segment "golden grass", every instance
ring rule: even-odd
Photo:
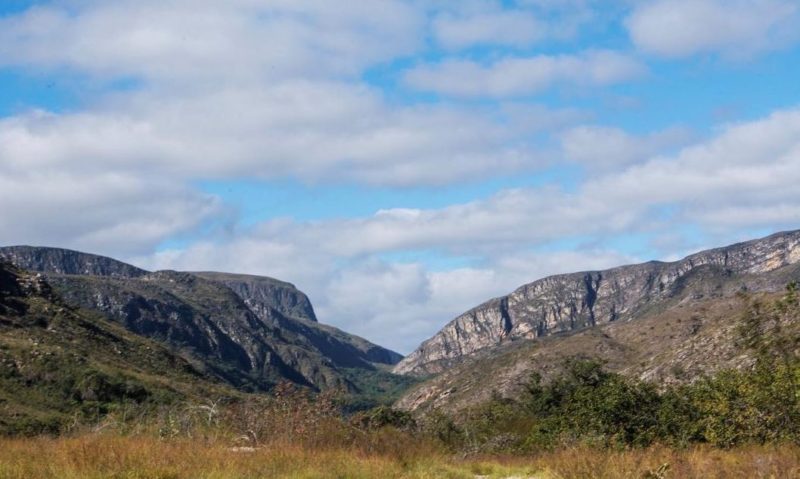
[[[727,451],[700,448],[678,451],[666,448],[617,452],[579,448],[567,449],[526,458],[481,458],[461,459],[434,452],[409,454],[384,452],[374,453],[332,446],[319,448],[287,444],[274,444],[253,450],[237,450],[222,442],[183,439],[166,441],[148,436],[129,437],[109,435],[87,435],[73,438],[0,439],[0,479],[33,479],[37,478],[72,479],[176,479],[315,478],[473,478],[477,477],[554,479],[589,478],[800,478],[800,447],[750,447]]]
[[[575,448],[564,449],[536,457],[533,462],[540,468],[547,471],[555,478],[563,479],[606,478],[612,479],[635,478],[658,479],[662,478],[745,479],[768,478],[800,478],[800,449],[796,446],[753,446],[729,450],[700,447],[685,450],[657,447],[641,450],[614,452],[597,449]]]

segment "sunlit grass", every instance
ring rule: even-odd
[[[509,477],[546,479],[593,478],[800,478],[800,448],[793,446],[769,447],[748,447],[731,450],[700,448],[681,450],[657,448],[620,451],[580,448],[570,448],[528,457],[505,458],[499,457],[464,458],[451,456],[441,452],[393,451],[368,452],[358,448],[339,447],[334,444],[318,448],[277,442],[255,449],[237,449],[224,442],[184,439],[164,440],[149,436],[131,437],[89,434],[80,437],[55,439],[45,438],[0,440],[0,479],[56,478],[61,479],[141,479],[158,479],[311,478],[505,478]]]

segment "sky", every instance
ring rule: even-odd
[[[689,253],[800,226],[800,4],[795,0],[372,0],[344,2],[325,0],[2,0],[0,14],[0,243],[64,247],[113,256],[149,269],[212,270],[267,275],[294,283],[311,297],[320,320],[406,354],[461,312],[546,275],[610,267],[639,261],[677,259]]]

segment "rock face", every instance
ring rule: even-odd
[[[286,316],[317,322],[316,316],[309,298],[290,283],[280,281],[272,278],[256,276],[213,272],[195,272],[196,276],[223,284],[235,292],[247,305],[253,312],[260,316],[268,315],[270,310],[277,310]]]
[[[529,339],[581,329],[586,327],[634,319],[681,293],[690,277],[712,269],[715,276],[755,275],[772,271],[800,262],[800,230],[777,234],[761,239],[698,253],[673,263],[653,262],[605,270],[552,276],[523,286],[507,296],[491,300],[459,316],[397,365],[394,373],[420,376],[439,373],[484,349],[516,339]]]
[[[39,272],[46,272],[75,275],[89,275],[126,278],[134,278],[143,276],[148,273],[147,271],[113,259],[101,256],[63,249],[25,246],[0,247],[0,257],[20,268],[25,270]]]
[[[279,381],[286,380],[317,389],[338,388],[358,392],[352,380],[353,371],[374,371],[377,365],[395,365],[402,357],[398,354],[332,327],[319,324],[308,297],[291,284],[268,278],[217,273],[190,273],[170,271],[148,272],[114,260],[76,252],[15,247],[0,249],[0,257],[45,273],[48,282],[70,304],[97,311],[131,331],[143,336],[161,341],[188,358],[206,372],[240,388],[256,390],[267,389]]]

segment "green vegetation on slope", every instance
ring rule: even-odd
[[[124,410],[131,414],[142,414],[160,405],[176,403],[212,394],[230,396],[238,393],[215,383],[159,344],[136,335],[94,313],[77,309],[65,304],[50,289],[49,285],[37,276],[0,264],[0,434],[32,434],[44,432],[58,432],[77,424],[96,421],[115,411]]]
[[[372,371],[366,371],[362,369],[344,369],[346,376],[358,389],[359,394],[352,395],[347,399],[346,410],[351,411],[359,411],[381,406],[388,406],[394,403],[402,394],[419,381],[419,379],[408,376],[397,375],[390,372],[388,368],[378,366]]]

